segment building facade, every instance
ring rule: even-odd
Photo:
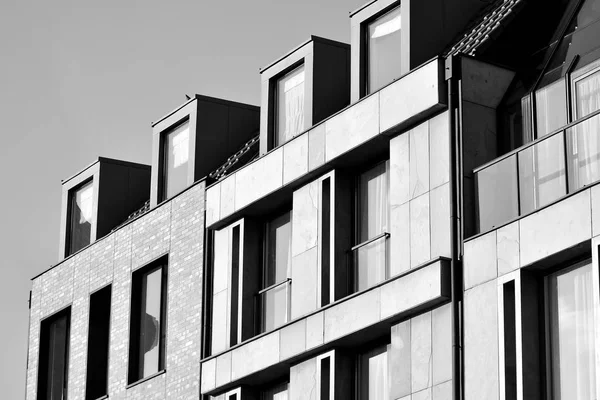
[[[600,185],[600,0],[401,0],[374,0],[350,14],[351,45],[314,36],[261,70],[261,106],[257,107],[198,95],[153,124],[152,167],[102,158],[63,183],[59,263],[32,280],[26,399],[126,399],[307,400],[600,399]]]

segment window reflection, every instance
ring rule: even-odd
[[[401,76],[401,20],[400,7],[397,7],[369,24],[366,31],[367,63],[367,77],[366,81],[367,87],[367,94],[374,92],[397,78]]]
[[[70,308],[69,308],[41,322],[40,343],[40,362],[38,374],[38,399],[51,400],[61,400],[66,398],[68,378],[67,379],[69,344]]]
[[[383,345],[360,355],[359,363],[360,383],[360,400],[389,400],[388,367],[387,346]]]
[[[555,131],[566,125],[567,121],[566,110],[566,87],[564,79],[559,79],[558,81],[543,88],[536,92],[536,110],[537,132],[538,138]]]
[[[69,219],[70,223],[68,255],[73,254],[91,243],[91,238],[92,226],[94,221],[93,212],[94,193],[93,186],[93,181],[89,181],[80,187],[74,190],[70,195],[70,214]]]
[[[163,141],[163,187],[162,200],[167,199],[178,193],[187,187],[188,179],[189,141],[189,121],[186,121],[175,128],[171,131],[165,134]]]
[[[305,66],[301,65],[278,80],[277,85],[276,99],[277,105],[275,130],[276,130],[274,145],[276,147],[288,141],[300,133],[304,130],[304,110],[305,88]]]

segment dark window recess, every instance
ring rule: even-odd
[[[321,246],[321,305],[324,306],[330,304],[331,265],[330,267],[330,235],[331,227],[330,198],[330,189],[331,191],[330,177],[322,181],[322,223]]]
[[[505,400],[517,400],[517,383],[516,360],[516,330],[515,307],[515,280],[503,284],[503,305],[504,335],[504,363],[505,385]]]
[[[166,301],[167,258],[164,257],[133,273],[132,280],[132,292],[130,336],[128,384],[130,384],[163,370],[164,364]]]
[[[238,398],[237,393],[235,393],[233,394],[229,396],[228,395],[228,400],[238,400]]]
[[[95,400],[107,394],[108,364],[109,344],[110,322],[111,300],[111,287],[110,285],[94,293],[90,297],[90,312],[89,323],[87,368],[86,387],[86,400]]]
[[[235,346],[238,342],[238,319],[239,285],[239,273],[240,245],[240,225],[233,227],[232,234],[232,260],[231,283],[231,297],[230,346]]]
[[[69,192],[68,210],[67,235],[67,256],[75,253],[91,243],[91,238],[92,228],[94,221],[93,211],[94,195],[93,181],[90,180]]]
[[[70,307],[50,317],[41,322],[40,348],[39,361],[37,400],[65,400],[67,396],[68,368],[69,350],[70,322],[70,316],[71,310]]]
[[[320,400],[330,400],[330,388],[331,384],[330,379],[330,369],[331,357],[328,357],[321,359],[320,378]]]

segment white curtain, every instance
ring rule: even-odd
[[[595,398],[595,333],[592,265],[589,263],[576,269],[550,277],[549,282],[550,296],[552,300],[550,309],[552,354],[552,375],[554,398],[561,400],[586,400]]]
[[[304,130],[304,110],[305,84],[305,73],[304,64],[279,80],[277,89],[278,93],[277,134],[277,141],[276,145],[280,145],[288,141],[300,133]]]
[[[561,79],[537,91],[535,95],[537,136],[539,138],[562,127],[567,124],[566,111],[566,87],[564,79]]]
[[[387,350],[387,346],[382,346],[361,355],[361,362],[360,371],[361,380],[360,385],[361,399],[372,400],[389,400],[388,364]]]

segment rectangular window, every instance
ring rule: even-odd
[[[535,99],[537,130],[537,137],[539,138],[553,132],[566,125],[567,121],[566,92],[565,80],[561,79],[539,90],[535,94]]]
[[[354,255],[356,290],[363,290],[387,279],[388,275],[387,266],[387,240],[389,220],[388,179],[387,162],[379,164],[360,175],[358,182],[357,201],[357,244],[353,249]]]
[[[517,383],[516,332],[515,297],[515,281],[512,280],[502,285],[503,295],[503,309],[504,339],[504,370],[505,400],[517,400]]]
[[[275,100],[276,108],[275,117],[276,121],[275,124],[274,147],[281,145],[300,133],[304,130],[305,73],[305,66],[301,65],[277,80]]]
[[[260,396],[260,400],[288,400],[288,389],[289,383],[284,381],[284,383],[280,383],[264,389],[261,392]]]
[[[184,189],[188,186],[189,140],[189,120],[187,120],[165,133],[162,139],[162,179],[161,200],[166,200]]]
[[[596,69],[591,72],[575,80],[573,84],[575,99],[575,118],[578,119],[586,116],[600,109],[600,71]]]
[[[239,278],[240,270],[239,272],[240,248],[240,227],[239,225],[232,228],[232,247],[231,270],[231,307],[230,318],[231,322],[230,333],[230,346],[235,346],[238,342],[238,337],[239,291]]]
[[[90,296],[90,308],[88,338],[86,386],[86,400],[94,400],[108,394],[107,387],[108,372],[110,321],[111,300],[111,285],[97,291]]]
[[[289,315],[289,279],[291,264],[291,212],[288,211],[267,223],[266,228],[265,253],[266,258],[264,267],[263,278],[263,289],[260,293],[261,295],[262,313],[262,331],[264,332],[272,330],[288,321]]]
[[[366,39],[365,43],[366,47],[366,94],[372,93],[398,78],[401,76],[401,20],[400,5],[370,23],[366,26]]]
[[[387,346],[383,345],[359,355],[358,376],[359,374],[359,400],[389,400],[389,395],[388,372]]]
[[[129,364],[129,375],[128,382],[132,383],[149,376],[155,374],[164,369],[164,351],[165,345],[167,258],[163,257],[157,261],[133,273],[132,278],[131,317]]]
[[[547,330],[549,334],[550,350],[549,364],[552,399],[558,400],[575,399],[594,399],[596,394],[595,335],[593,283],[592,261],[588,261],[551,275],[546,278],[546,295],[548,315],[547,324]]]
[[[71,255],[85,247],[91,243],[92,229],[94,222],[93,208],[94,200],[94,192],[93,181],[91,180],[70,191],[69,196],[69,207],[67,251],[67,255]]]
[[[70,307],[46,319],[41,322],[39,362],[37,400],[62,400],[67,398],[68,367],[69,353],[70,321],[70,316],[71,310]]]
[[[330,263],[331,255],[330,251],[331,231],[331,178],[327,178],[322,181],[322,199],[321,203],[322,207],[321,220],[321,307],[329,304],[331,300],[331,292],[330,288],[331,284],[331,267]]]
[[[332,400],[335,398],[334,389],[335,365],[335,350],[317,357],[317,368],[318,390],[320,400]]]

